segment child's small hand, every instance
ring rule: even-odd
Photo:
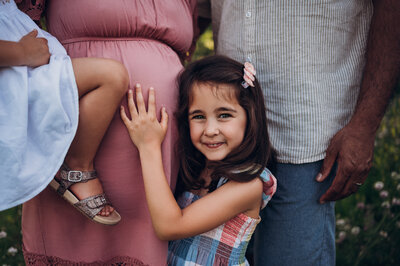
[[[20,45],[23,56],[23,60],[22,65],[33,67],[37,67],[48,63],[50,58],[49,48],[47,43],[47,39],[43,38],[38,38],[37,35],[38,34],[37,30],[34,30],[29,33],[21,38],[18,43]]]
[[[133,98],[133,94],[132,90],[129,90],[128,95],[128,103],[131,120],[127,116],[124,108],[122,105],[120,111],[122,120],[127,128],[130,136],[133,142],[139,150],[144,147],[160,147],[167,130],[168,116],[164,107],[162,108],[161,115],[161,121],[159,122],[156,116],[155,93],[153,88],[149,88],[148,109],[147,113],[140,85],[138,84],[135,86],[136,90],[136,95],[137,109]]]

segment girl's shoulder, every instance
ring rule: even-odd
[[[249,199],[249,201],[255,201],[261,199],[261,210],[265,207],[275,193],[277,188],[277,181],[276,179],[269,169],[265,168],[262,172],[259,177],[247,182],[239,182],[231,180],[229,183],[225,181],[227,185],[237,190],[238,195],[241,194],[243,199],[245,197]]]

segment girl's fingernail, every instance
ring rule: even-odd
[[[319,173],[316,178],[317,181],[321,181],[322,177],[322,175],[323,174]]]
[[[138,83],[137,82],[135,86],[137,87],[139,87],[142,86]]]
[[[151,90],[154,90],[154,88],[152,87],[148,88]]]
[[[130,94],[134,93],[133,92],[130,88],[128,92],[130,93],[128,94]]]

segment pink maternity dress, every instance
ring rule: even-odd
[[[167,242],[159,240],[154,233],[146,203],[138,153],[131,141],[117,111],[105,136],[95,159],[95,166],[106,194],[123,218],[117,226],[104,226],[90,221],[48,188],[32,200],[24,204],[22,222],[24,254],[27,265],[87,265],[166,265]],[[130,78],[130,87],[137,83],[141,84],[146,96],[149,86],[156,87],[157,107],[165,106],[170,115],[169,129],[163,144],[163,157],[166,175],[173,188],[178,170],[174,147],[177,134],[173,118],[177,97],[176,77],[182,68],[181,59],[192,46],[194,22],[193,16],[195,4],[193,0],[110,0],[85,1],[79,0],[52,0],[47,2],[47,19],[48,29],[64,46],[71,57],[99,57],[112,58],[123,62],[128,70]],[[126,106],[126,98],[122,102]]]

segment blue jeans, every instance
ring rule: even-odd
[[[286,266],[302,266],[321,265],[326,266],[335,265],[335,223],[334,202],[323,204],[318,203],[320,196],[324,194],[332,182],[336,171],[334,169],[329,177],[322,183],[315,182],[315,178],[319,172],[322,161],[298,165],[278,163],[274,173],[278,181],[277,191],[267,206],[261,213],[262,220],[256,230],[254,238],[254,261],[256,266],[268,266],[273,265]]]

